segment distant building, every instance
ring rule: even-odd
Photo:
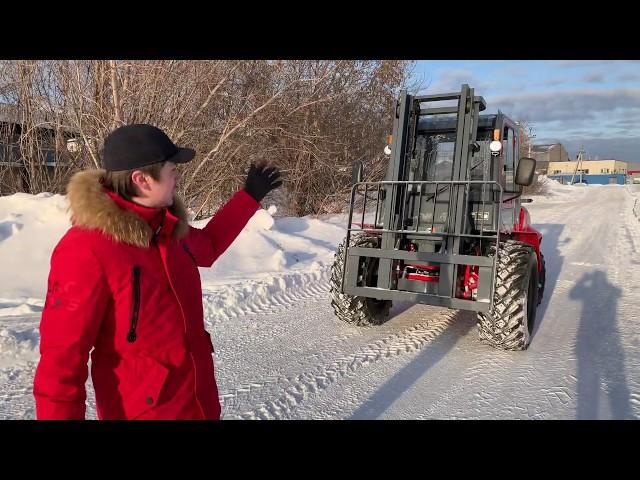
[[[31,175],[45,175],[51,178],[55,175],[55,169],[68,163],[65,153],[79,150],[79,135],[70,128],[61,126],[49,114],[40,112],[35,113],[36,126],[31,130],[39,140],[37,151],[30,154],[32,158],[24,159],[20,146],[23,135],[23,128],[21,115],[17,105],[0,103],[0,196],[22,191],[30,192]]]
[[[640,170],[628,170],[627,175],[628,175],[627,182],[628,183],[640,183]]]
[[[556,143],[552,144],[546,144],[532,145],[531,150],[531,157],[536,160],[536,172],[543,175],[548,173],[548,166],[550,162],[565,162],[569,160],[569,156],[564,146],[560,143]]]
[[[563,183],[570,183],[573,177],[573,182],[581,182],[591,184],[624,184],[627,176],[627,162],[612,159],[610,160],[583,160],[580,164],[580,168],[578,169],[578,161],[571,161],[549,162],[548,167],[547,176]]]

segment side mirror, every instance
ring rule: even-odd
[[[536,164],[536,160],[532,158],[525,157],[520,159],[516,172],[515,183],[522,186],[531,186],[533,182],[534,178]]]
[[[363,165],[361,161],[357,161],[354,165],[353,167],[352,176],[352,182],[353,184],[358,183],[362,181],[363,173]]]

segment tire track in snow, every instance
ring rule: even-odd
[[[203,303],[206,323],[209,328],[221,321],[239,316],[257,314],[274,313],[297,305],[301,302],[327,294],[329,290],[328,273],[330,265],[322,265],[318,270],[310,272],[295,272],[291,274],[251,282],[247,284],[237,284],[226,286],[214,291],[203,289]],[[35,418],[32,390],[33,377],[39,356],[38,350],[40,313],[32,316],[6,317],[0,319],[0,387],[2,391],[0,398],[0,418]],[[87,389],[87,418],[96,418],[92,386]],[[335,341],[342,342],[353,336],[362,335],[359,330],[336,337]],[[227,311],[221,311],[226,303],[236,306]],[[246,386],[248,392],[253,391],[256,384]]]
[[[276,378],[269,382],[258,382],[247,384],[222,394],[221,399],[223,406],[236,403],[241,399],[248,399],[254,390],[277,385],[284,390],[283,394],[272,400],[264,402],[252,410],[237,414],[232,414],[227,418],[244,419],[289,419],[294,409],[309,397],[318,393],[344,377],[354,375],[358,369],[401,355],[416,353],[440,335],[456,321],[460,312],[448,311],[439,312],[434,318],[388,336],[370,344],[351,354],[342,357],[327,365],[319,365],[313,370],[291,377],[285,376]]]
[[[637,373],[640,368],[640,354],[640,309],[637,302],[637,293],[640,286],[640,281],[637,275],[630,274],[630,270],[637,270],[637,265],[640,265],[640,199],[638,195],[640,190],[631,186],[625,186],[625,190],[634,201],[625,206],[623,220],[619,227],[619,240],[613,247],[615,257],[612,267],[617,283],[620,287],[622,294],[618,304],[618,329],[621,341],[624,348],[624,367],[625,383],[629,391],[628,405],[633,415],[636,419],[640,418],[640,396],[636,393],[640,388],[640,377]]]
[[[461,374],[448,388],[435,398],[423,412],[415,412],[413,418],[420,420],[437,418],[464,419],[498,418],[541,419],[547,418],[550,412],[572,410],[575,401],[576,377],[566,372],[566,358],[571,355],[566,349],[553,351],[530,351],[538,357],[535,363],[528,362],[526,356],[511,352],[493,351],[483,351],[479,349],[469,352],[473,355],[462,363]],[[509,392],[515,382],[520,385],[522,391],[535,391],[535,395],[528,396],[510,396]],[[460,398],[469,397],[472,401],[460,402]],[[539,368],[538,363],[546,365],[546,369]],[[455,410],[451,409],[452,404],[458,405]],[[482,385],[482,389],[478,390],[478,385]]]
[[[27,365],[27,368],[22,367],[16,368],[12,367],[0,369],[0,411],[0,420],[19,419],[35,419],[35,405],[32,392],[33,376],[35,368],[35,363]]]
[[[203,289],[203,301],[205,322],[208,327],[212,327],[225,320],[246,315],[272,313],[294,306],[298,302],[322,295],[326,295],[329,290],[329,275],[330,265],[323,264],[318,270],[310,272],[297,272],[265,279],[219,287],[212,287]]]

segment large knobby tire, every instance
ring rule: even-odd
[[[331,304],[338,319],[350,324],[361,326],[381,325],[389,319],[389,311],[393,302],[386,300],[382,300],[357,296],[353,296],[340,293],[343,273],[343,267],[346,253],[345,240],[339,245],[331,272],[330,284]],[[362,233],[350,236],[350,246],[373,248],[379,248],[379,239]],[[366,284],[373,285],[376,277],[374,275],[377,269],[378,259],[369,258],[365,268]]]
[[[539,287],[538,292],[538,305],[541,303],[543,298],[546,280],[546,265],[544,256],[540,251],[541,263],[542,264],[538,280]]]
[[[496,283],[494,293],[494,305],[488,313],[478,313],[478,327],[479,337],[481,341],[494,347],[505,350],[525,350],[529,345],[537,308],[539,287],[537,259],[535,251],[530,245],[515,241],[508,240],[501,243],[496,267]],[[495,246],[490,249],[490,255],[495,255]]]

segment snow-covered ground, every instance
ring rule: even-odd
[[[640,418],[640,309],[637,299],[640,277],[640,221],[633,212],[640,214],[640,186],[565,186],[549,181],[550,195],[536,198],[528,206],[535,226],[544,233],[543,250],[547,263],[547,284],[530,347],[526,352],[502,352],[478,343],[473,314],[422,305],[400,304],[393,306],[391,320],[378,328],[357,328],[337,321],[329,305],[327,274],[337,245],[345,235],[346,217],[273,219],[274,209],[259,211],[234,244],[210,270],[202,270],[205,321],[216,345],[216,372],[225,419],[282,418],[546,418]],[[31,388],[38,355],[38,325],[44,298],[51,250],[70,225],[63,196],[18,194],[0,200],[0,418],[17,419],[35,418]],[[88,418],[95,418],[93,395],[88,384]]]

